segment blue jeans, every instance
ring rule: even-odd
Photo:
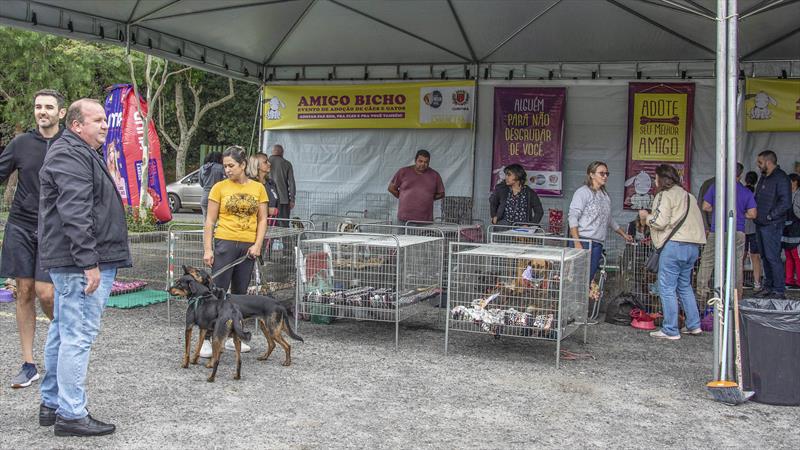
[[[670,241],[662,249],[659,261],[658,279],[659,293],[662,305],[663,314],[662,333],[672,336],[679,335],[678,322],[679,309],[678,304],[678,298],[684,310],[687,329],[692,330],[700,328],[700,320],[696,300],[691,283],[691,276],[699,251],[698,244]]]
[[[596,273],[598,271],[602,256],[603,248],[603,244],[598,242],[592,241],[591,245],[590,266],[590,276],[589,281],[591,282],[593,280]],[[581,238],[580,242],[582,246],[586,245],[588,240],[582,239]],[[575,247],[575,243],[571,241],[568,245],[571,249]]]
[[[57,409],[56,414],[65,419],[71,420],[83,418],[88,414],[86,407],[86,396],[84,384],[92,345],[100,330],[102,313],[106,305],[116,273],[116,269],[101,270],[101,278],[99,286],[92,294],[85,294],[86,281],[83,273],[74,273],[51,271],[50,274],[54,284],[54,317],[49,328],[44,356],[46,372],[40,387],[42,402],[45,406]]]
[[[785,292],[785,267],[781,257],[782,252],[781,245],[781,239],[783,232],[783,223],[778,224],[760,225],[756,224],[756,236],[759,247],[761,251],[761,256],[764,273],[764,279],[763,288],[782,294]]]

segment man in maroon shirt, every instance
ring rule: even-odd
[[[399,222],[413,221],[418,222],[433,222],[433,201],[444,198],[445,190],[441,177],[438,172],[433,169],[429,168],[430,154],[427,150],[420,150],[416,153],[414,165],[402,168],[394,175],[387,190],[399,200],[398,217]]]

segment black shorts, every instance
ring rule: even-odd
[[[752,234],[747,234],[746,237],[745,248],[745,252],[755,255],[760,255],[760,249],[756,238],[756,234],[754,233]]]
[[[37,281],[52,283],[49,274],[41,269],[38,254],[38,237],[36,231],[30,231],[11,223],[6,223],[0,259],[0,277],[11,278],[33,278]]]

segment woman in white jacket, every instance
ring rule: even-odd
[[[678,299],[685,313],[687,334],[696,335],[702,334],[698,309],[691,282],[692,271],[699,254],[699,245],[706,243],[703,217],[695,197],[683,189],[677,169],[669,165],[663,164],[656,168],[656,181],[657,193],[653,201],[652,213],[647,215],[647,222],[650,228],[652,241],[655,247],[661,250],[658,272],[658,287],[664,317],[661,330],[649,333],[652,337],[675,340],[680,339],[680,332],[678,328]]]

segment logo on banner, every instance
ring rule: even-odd
[[[269,109],[267,113],[267,120],[281,120],[281,110],[286,108],[286,104],[282,101],[276,96],[269,99],[268,105]]]
[[[433,108],[438,108],[441,106],[443,99],[442,93],[437,90],[427,93],[423,98],[425,104]]]
[[[462,106],[466,104],[469,100],[469,93],[465,90],[456,90],[452,95],[452,100],[454,104],[458,106]]]
[[[761,91],[756,94],[752,94],[746,95],[746,99],[754,98],[754,106],[749,112],[750,119],[755,120],[769,120],[772,116],[772,112],[769,107],[771,105],[778,107],[778,101],[762,90]]]

